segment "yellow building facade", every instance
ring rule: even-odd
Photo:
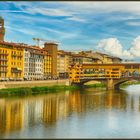
[[[51,77],[51,69],[52,63],[52,59],[51,55],[46,52],[45,51],[44,56],[43,67],[44,79],[50,79]]]
[[[23,49],[22,47],[15,44],[14,43],[0,42],[0,80],[22,80],[23,78],[24,68],[23,70],[24,64],[23,66],[24,58]]]
[[[24,71],[24,57],[23,48],[21,47],[13,47],[13,49],[11,51],[11,76],[10,77],[14,79],[23,79]]]

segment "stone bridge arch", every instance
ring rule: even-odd
[[[120,85],[125,82],[135,80],[140,80],[140,78],[138,77],[131,77],[129,78],[115,79],[110,78],[112,79],[85,79],[80,81],[80,83],[75,83],[74,85],[82,86],[86,83],[92,81],[97,81],[103,83],[106,87],[107,91],[109,89],[116,89],[116,90],[120,89]]]
[[[92,81],[99,82],[105,84],[106,80],[94,79],[87,79],[89,80],[84,80],[80,83],[84,85],[85,84]]]
[[[121,84],[126,82],[129,81],[136,80],[140,80],[140,79],[136,78],[123,78],[125,79],[115,80],[114,79],[114,83],[113,86],[114,84],[114,89],[119,89]]]
[[[101,83],[105,85],[106,85],[106,79],[101,79],[103,80],[99,79],[83,79],[85,80],[81,80],[80,83],[76,83],[72,85],[75,85],[82,86],[86,83],[93,81],[96,81]]]

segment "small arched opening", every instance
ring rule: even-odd
[[[138,81],[134,79],[136,78],[133,79],[129,80],[131,79],[127,79],[121,80],[114,84],[114,88],[116,89],[120,89],[120,86],[125,83],[128,82],[134,82]]]
[[[132,72],[132,76],[135,77],[139,77],[139,71],[138,70],[135,70]]]

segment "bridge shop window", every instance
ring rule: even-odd
[[[118,71],[120,69],[116,68],[111,69],[114,71]]]
[[[131,68],[135,69],[139,69],[139,65],[133,65],[133,67]]]
[[[131,69],[131,65],[125,65],[125,69]]]

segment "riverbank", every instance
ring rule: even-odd
[[[105,86],[104,84],[100,83],[97,82],[93,84],[89,84],[85,85],[82,87],[77,86],[73,86],[69,85],[67,80],[59,81],[56,82],[56,79],[55,81],[51,82],[53,81],[45,81],[45,85],[44,87],[44,81],[38,82],[40,81],[36,81],[36,83],[32,81],[29,81],[23,84],[22,85],[20,81],[19,83],[21,84],[17,86],[14,86],[14,88],[4,88],[0,89],[0,97],[4,97],[19,96],[38,95],[36,94],[38,94],[55,93],[60,91],[69,90],[76,90],[83,89],[81,90],[88,88],[104,88]],[[124,88],[130,85],[136,84],[140,84],[140,81],[136,82],[129,82],[131,81],[124,83],[121,85],[121,88]],[[18,82],[15,82],[11,83],[12,86],[16,84],[18,84]],[[24,85],[25,85],[25,87],[21,87]],[[39,84],[42,82],[43,84]],[[28,86],[26,86],[27,84],[28,82]],[[37,87],[36,85],[37,83]],[[52,83],[49,83],[50,82]]]
[[[22,96],[35,95],[40,94],[51,93],[55,92],[55,93],[60,91],[69,90],[75,90],[79,89],[77,90],[84,88],[95,88],[104,87],[104,85],[99,83],[95,83],[97,84],[88,85],[84,85],[83,87],[76,86],[64,85],[58,85],[48,86],[36,87],[38,86],[32,87],[26,87],[12,88],[0,89],[0,97],[4,97],[17,96]]]
[[[60,91],[65,90],[75,90],[81,88],[77,86],[72,86],[60,85],[62,86],[58,85],[54,85],[56,86],[51,86],[35,87],[25,87],[15,88],[1,89],[0,92],[0,97],[15,96],[23,96],[34,95],[47,93],[51,93]]]
[[[47,86],[62,85],[69,85],[69,80],[67,79],[64,79],[60,80],[45,80],[39,81],[41,80],[31,81],[12,81],[0,82],[0,89],[14,88],[27,87],[40,87]]]
[[[135,85],[140,84],[140,81],[129,81],[127,82],[126,82],[120,85],[120,88],[125,88],[130,85]]]

